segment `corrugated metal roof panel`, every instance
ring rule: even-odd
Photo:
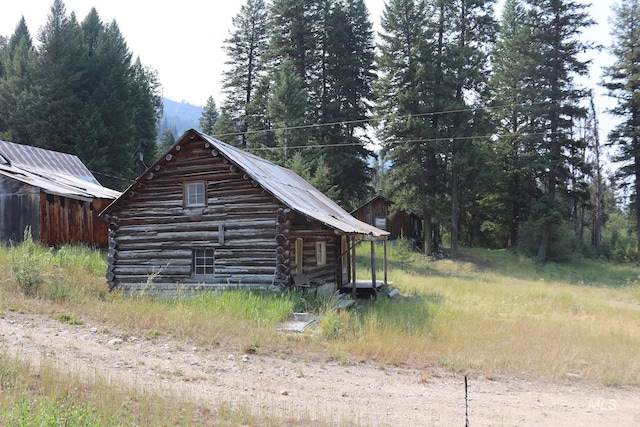
[[[0,175],[8,177],[42,189],[44,192],[74,199],[84,200],[88,201],[95,198],[108,199],[116,199],[121,193],[91,182],[86,181],[70,175],[40,171],[33,171],[25,167],[21,168],[0,163]]]
[[[352,216],[329,198],[291,170],[279,166],[259,157],[213,138],[198,131],[192,129],[185,132],[173,145],[168,152],[190,139],[192,135],[198,135],[243,171],[277,199],[290,208],[308,217],[319,221],[339,232],[350,234],[358,234],[366,236],[371,239],[386,239],[391,233],[360,221]],[[116,200],[103,211],[101,215],[110,213],[113,207],[118,205],[120,199],[135,187],[135,182]],[[146,170],[147,172],[166,160],[164,155]]]
[[[73,155],[15,143],[0,140],[0,155],[9,162],[13,166],[21,168],[25,166],[34,170],[66,174],[95,184],[100,184],[93,175],[80,160],[77,156]]]
[[[189,130],[185,135],[193,131],[200,135],[263,187],[290,208],[304,215],[317,220],[341,232],[360,234],[376,238],[383,238],[391,233],[360,221],[352,216],[329,198],[291,170],[279,166],[259,157],[194,130]]]

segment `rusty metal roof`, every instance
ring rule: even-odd
[[[279,166],[259,157],[218,140],[198,131],[192,129],[185,132],[168,151],[168,154],[177,146],[182,144],[197,135],[207,142],[222,155],[281,202],[293,210],[305,216],[316,220],[330,227],[339,232],[347,234],[359,234],[367,239],[376,240],[386,239],[391,233],[360,221],[352,216],[329,198],[291,170]],[[141,177],[145,175],[158,164],[165,162],[165,156],[161,156]],[[100,214],[109,213],[114,205],[119,204],[117,199]],[[123,194],[127,194],[137,184],[133,183]]]
[[[0,140],[0,175],[17,180],[41,189],[47,193],[75,199],[88,201],[95,198],[116,199],[121,193],[102,186],[80,160],[76,156],[12,143]]]
[[[194,130],[190,130],[186,133],[194,132],[198,134],[216,148],[226,157],[275,197],[290,208],[306,216],[317,220],[328,226],[344,233],[351,233],[360,234],[374,238],[383,238],[391,233],[360,221],[355,218],[329,198],[291,170],[274,164],[266,160]]]
[[[63,173],[96,184],[100,184],[93,175],[80,160],[77,156],[73,155],[15,143],[0,140],[0,164],[6,164],[7,162],[12,166],[21,168],[26,167],[34,170],[58,173]]]

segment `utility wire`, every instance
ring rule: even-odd
[[[397,143],[407,144],[412,143],[435,142],[445,141],[472,140],[489,140],[496,137],[496,135],[490,135],[465,136],[455,137],[442,137],[415,139],[394,139],[386,142],[387,145]],[[333,144],[315,144],[291,146],[287,147],[290,149],[315,148],[340,147],[353,146],[362,146],[362,143],[337,143]],[[554,134],[551,132],[517,132],[517,133],[508,133],[508,137],[546,136]],[[270,151],[283,149],[285,147],[278,146],[276,147],[260,147],[248,148],[247,150],[251,152],[258,151]]]
[[[310,129],[330,126],[354,124],[367,123],[371,124],[384,121],[397,120],[426,117],[467,112],[474,112],[480,110],[485,110],[489,111],[510,108],[519,108],[530,107],[538,105],[558,103],[560,101],[552,100],[540,101],[529,103],[516,103],[493,106],[476,107],[472,107],[461,109],[419,113],[402,115],[390,117],[376,117],[361,119],[323,123],[301,125],[297,126],[289,126],[276,128],[252,130],[243,132],[237,132],[213,135],[212,136],[219,138],[230,136],[250,135],[257,134],[290,130]],[[567,99],[579,100],[587,97],[587,95],[582,97],[568,98]]]

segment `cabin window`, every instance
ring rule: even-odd
[[[185,186],[185,205],[188,207],[206,206],[205,183],[204,182],[188,182]]]
[[[301,238],[297,238],[295,242],[295,256],[296,268],[296,272],[298,275],[303,274],[303,239]]]
[[[317,265],[325,265],[326,263],[326,242],[322,241],[323,242],[316,242],[315,246],[316,250],[316,257]]]
[[[386,218],[383,216],[378,216],[375,218],[375,222],[374,224],[376,228],[382,229],[386,230],[387,227],[386,222]]]
[[[215,259],[215,249],[194,249],[194,275],[214,275]]]

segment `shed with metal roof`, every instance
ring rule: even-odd
[[[106,246],[108,241],[108,228],[106,223],[98,218],[98,213],[120,195],[120,192],[103,187],[77,156],[0,140],[0,241],[22,241],[26,227],[31,229],[32,238],[46,245],[55,246],[70,243],[79,243],[95,246]]]
[[[358,220],[291,170],[284,168],[192,129],[179,138],[172,147],[151,166],[101,214],[111,223],[107,277],[111,286],[131,290],[140,288],[170,291],[180,288],[195,289],[229,287],[278,287],[326,285],[339,288],[355,282],[355,244],[363,240],[374,241],[385,241],[390,233]],[[376,289],[375,269],[369,286]]]

